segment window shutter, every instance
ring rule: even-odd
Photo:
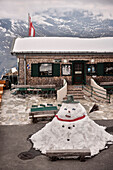
[[[60,64],[55,63],[54,65],[53,63],[53,76],[60,76]]]
[[[104,63],[98,63],[97,66],[97,75],[99,76],[103,76],[104,74]]]
[[[31,77],[38,77],[39,75],[39,73],[38,64],[31,64]]]

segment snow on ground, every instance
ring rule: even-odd
[[[2,104],[0,112],[1,112],[0,117],[0,124],[3,125],[13,125],[26,124],[30,124],[31,122],[31,120],[29,118],[29,111],[32,105],[44,104],[48,103],[52,103],[57,106],[61,102],[56,101],[55,99],[49,98],[50,99],[40,97],[37,95],[27,95],[26,98],[22,98],[22,96],[18,97],[17,95],[12,95],[10,90],[6,90],[3,95],[2,98]],[[112,95],[112,100],[110,104],[105,102],[93,102],[87,97],[86,96],[85,100],[79,100],[80,102],[85,108],[87,112],[89,117],[94,120],[103,119],[107,120],[108,119],[113,119],[113,97]],[[99,105],[99,111],[96,111],[89,114],[89,112],[92,107],[95,103]]]

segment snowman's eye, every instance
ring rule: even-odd
[[[64,108],[64,110],[67,110],[67,108]]]
[[[74,108],[72,108],[72,110],[77,110]]]

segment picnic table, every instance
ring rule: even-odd
[[[49,97],[53,96],[51,97],[55,96],[56,90],[55,86],[56,87],[53,83],[53,85],[14,85],[10,88],[12,89],[16,89],[15,93],[13,94],[19,94],[17,93],[26,94],[38,94],[42,96],[43,97],[47,97],[51,96]]]
[[[48,85],[12,85],[11,88],[56,88],[56,85],[54,84],[50,84],[52,85],[46,84]]]
[[[29,118],[33,120],[32,121],[33,123],[37,123],[37,121],[42,119],[45,118],[43,119],[53,118],[58,111],[57,107],[52,105],[53,104],[47,104],[47,106],[43,104],[38,105],[40,106],[36,105],[33,105],[31,108],[31,110],[29,114]]]

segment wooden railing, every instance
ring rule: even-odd
[[[82,84],[82,89],[86,91],[90,94],[91,98],[92,97],[100,99],[98,98],[106,100],[109,104],[111,101],[111,95],[109,94],[107,94],[107,91],[105,95],[105,91],[98,88],[94,87],[87,83],[85,84],[86,85]]]
[[[65,79],[63,81],[63,87],[61,89],[57,90],[57,101],[62,101],[65,96],[66,98],[67,92],[67,83]]]

